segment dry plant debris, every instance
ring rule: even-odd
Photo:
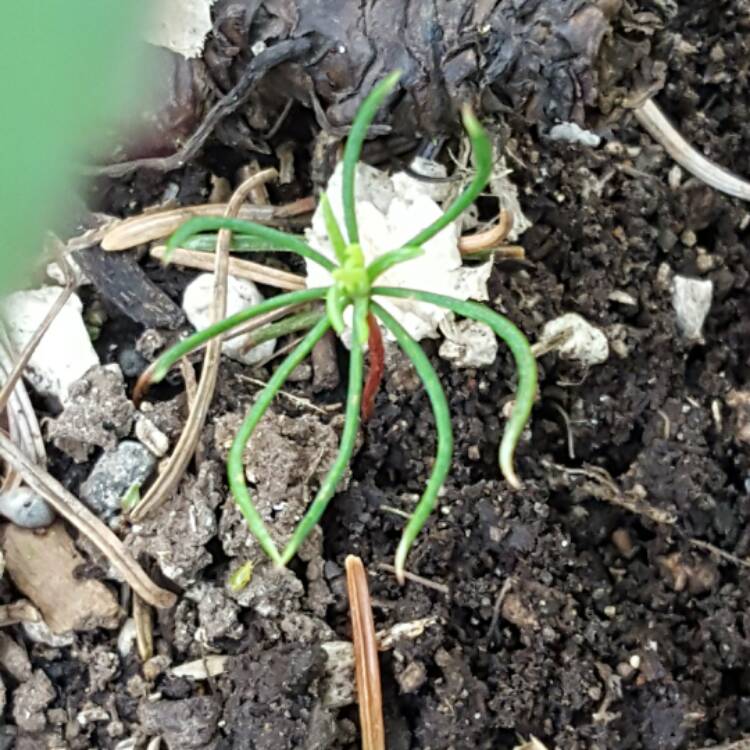
[[[634,110],[636,118],[648,133],[660,144],[675,161],[695,176],[712,187],[729,195],[750,201],[750,182],[734,174],[703,156],[682,137],[653,99],[648,99]]]
[[[56,512],[88,538],[93,545],[105,556],[131,586],[146,601],[155,607],[170,608],[176,603],[176,595],[155,585],[138,564],[129,554],[117,536],[98,518],[46,471],[30,462],[8,437],[0,432],[0,456],[17,472],[21,475],[28,486],[46,499]]]
[[[304,277],[247,260],[230,257],[228,271],[231,276],[287,290],[302,289],[305,285]],[[175,264],[199,270],[208,271],[212,270],[214,263],[213,258],[205,252],[177,247],[170,255],[170,261]],[[151,248],[150,255],[159,260],[165,260],[166,249],[163,245]]]
[[[363,750],[385,750],[385,734],[383,718],[382,695],[378,649],[366,572],[363,563],[358,557],[350,555],[346,559],[347,586],[349,598],[355,659],[355,671],[361,728]]]
[[[216,383],[221,354],[222,339],[218,337],[208,341],[202,370],[194,402],[191,406],[189,415],[179,440],[166,466],[141,501],[130,514],[134,521],[141,520],[164,502],[175,489],[193,455],[206,418]],[[227,284],[231,235],[230,231],[222,230],[218,236],[214,261],[215,290],[212,311],[212,323],[218,323],[225,315],[227,296]],[[259,185],[275,177],[277,173],[275,169],[267,169],[252,176],[238,187],[227,206],[225,216],[232,219],[236,216],[249,193]],[[140,402],[140,388],[134,392],[134,401]]]
[[[190,218],[201,216],[226,216],[230,204],[202,204],[191,206],[153,211],[118,221],[107,228],[101,240],[101,245],[104,250],[111,251],[125,250],[143,244],[165,239]],[[285,219],[310,213],[315,207],[315,201],[309,197],[282,206],[241,205],[237,210],[236,218],[266,224],[282,223]],[[253,187],[248,189],[248,195],[255,191]]]

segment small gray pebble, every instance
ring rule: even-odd
[[[15,746],[17,734],[17,729],[12,726],[0,726],[0,750],[10,750]]]
[[[118,363],[124,375],[129,378],[139,376],[144,369],[149,365],[144,357],[134,349],[127,348],[120,351],[118,355]]]
[[[121,441],[115,450],[106,452],[99,458],[86,481],[82,484],[80,494],[82,500],[95,512],[103,518],[108,519],[121,510],[121,498],[136,481],[143,485],[151,475],[156,465],[156,459],[146,447],[134,440]]]
[[[22,487],[0,494],[0,514],[19,527],[35,529],[49,526],[55,519],[55,513],[45,500],[30,488]]]

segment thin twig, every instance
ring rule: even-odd
[[[119,539],[106,525],[44,469],[33,464],[5,434],[0,431],[0,456],[21,475],[28,486],[46,499],[56,512],[82,533],[111,563],[120,573],[133,590],[151,605],[161,608],[171,608],[176,602],[176,597],[173,593],[159,587],[153,583],[140,566],[132,557]]]
[[[289,97],[277,119],[271,127],[264,135],[264,140],[269,141],[275,136],[282,126],[288,115],[294,103],[294,98]]]
[[[98,176],[122,177],[138,169],[150,169],[166,172],[181,168],[199,151],[220,121],[243,105],[252,91],[257,80],[270,70],[288,60],[302,57],[312,48],[313,42],[310,37],[303,36],[292,40],[281,41],[269,47],[252,59],[233,88],[222,97],[210,110],[200,125],[177,152],[167,157],[143,158],[110,165],[91,167],[84,169],[85,173]]]
[[[308,330],[317,324],[325,314],[320,308],[307,308],[257,330],[247,333],[241,347],[241,352],[244,354],[264,343],[301,331]]]
[[[403,571],[404,578],[434,590],[446,596],[450,596],[450,590],[447,585],[438,583],[408,571]],[[384,571],[394,574],[396,573],[396,568],[386,563],[379,563],[376,567]]]
[[[574,436],[573,434],[571,420],[568,414],[562,406],[554,400],[550,400],[549,403],[561,416],[565,425],[567,439],[568,455],[571,460],[575,460]]]
[[[257,368],[262,368],[275,359],[287,353],[300,343],[303,337],[299,337],[290,341],[282,347],[276,350],[253,365]]]
[[[593,496],[600,500],[611,503],[628,511],[644,517],[656,523],[661,524],[674,528],[691,546],[705,550],[719,558],[745,568],[750,568],[750,560],[744,559],[732,553],[723,550],[711,543],[688,536],[678,525],[678,517],[673,513],[656,508],[634,492],[624,492],[617,486],[608,473],[602,468],[589,466],[579,469],[573,469],[549,462],[545,464],[565,474],[584,476],[595,481],[596,485],[590,484],[586,486]]]
[[[143,499],[132,511],[131,518],[136,521],[140,521],[157,508],[172,495],[194,453],[206,418],[217,380],[222,344],[221,338],[215,336],[208,343],[194,406],[190,411],[183,431],[165,469],[157,478]],[[231,233],[225,229],[218,233],[214,270],[214,297],[211,314],[211,324],[219,322],[226,314],[229,249]],[[234,217],[250,191],[259,184],[276,176],[276,170],[268,169],[255,175],[238,186],[227,207],[226,216]]]
[[[501,209],[498,218],[498,223],[484,231],[470,235],[463,236],[459,239],[458,246],[459,252],[463,255],[469,255],[484,252],[503,243],[511,230],[513,225],[513,218],[511,213],[505,209]]]
[[[750,568],[750,561],[744,559],[731,553],[727,552],[708,542],[693,538],[689,538],[688,541],[693,546],[708,551],[709,553],[741,567]]]
[[[122,251],[139,245],[162,240],[170,235],[190,218],[199,217],[226,216],[229,204],[201,204],[143,214],[125,219],[113,225],[102,238],[101,245],[105,251]],[[312,212],[315,208],[315,200],[311,197],[306,197],[284,205],[272,206],[241,205],[237,213],[237,218],[264,224],[272,224],[284,219]]]
[[[549,462],[548,465],[565,474],[576,476],[583,476],[594,481],[595,484],[587,485],[592,494],[597,498],[649,519],[657,523],[676,527],[677,517],[674,513],[657,508],[633,492],[624,492],[620,489],[606,470],[600,467],[586,465],[580,469],[567,467]]]
[[[635,117],[641,125],[667,152],[677,163],[703,182],[721,192],[750,202],[750,181],[744,179],[708,159],[691,146],[676,129],[655,102],[649,98],[639,107],[634,110]]]
[[[349,554],[345,562],[352,629],[352,636],[355,658],[355,675],[361,727],[362,746],[363,750],[385,750],[385,736],[382,703],[382,695],[377,643],[366,571],[360,558]]]
[[[383,504],[378,507],[381,511],[393,514],[403,518],[410,519],[411,515],[410,513],[392,506]]]
[[[341,408],[341,404],[333,404],[329,405],[325,408],[321,408],[308,399],[304,398],[283,390],[278,390],[277,395],[283,396],[294,403],[305,408],[321,414],[329,415],[332,411],[336,411]],[[264,387],[268,384],[263,380],[243,375],[238,375],[239,379],[260,387]]]
[[[508,576],[503,583],[497,596],[494,604],[491,621],[488,630],[487,637],[488,643],[492,643],[497,626],[499,621],[503,602],[513,586],[515,582],[514,576]]]
[[[231,257],[229,261],[229,275],[286,290],[305,289],[305,279],[301,276],[250,261]],[[212,270],[214,262],[210,254],[204,252],[182,248],[178,248],[170,253],[170,263],[204,271]],[[150,256],[163,261],[166,254],[166,249],[163,245],[151,248]]]

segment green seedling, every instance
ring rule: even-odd
[[[376,298],[408,299],[435,305],[487,324],[510,347],[518,372],[518,387],[515,402],[499,448],[499,469],[512,488],[521,487],[513,463],[515,449],[529,417],[536,392],[537,374],[535,359],[525,336],[507,319],[482,305],[420,290],[376,286],[377,278],[387,269],[423,253],[422,245],[459,217],[487,184],[492,166],[492,149],[486,133],[468,107],[463,110],[463,123],[472,144],[477,173],[467,187],[434,223],[420,232],[404,246],[385,253],[366,266],[360,245],[354,196],[356,166],[367,131],[381,103],[399,80],[396,72],[379,83],[363,103],[355,119],[344,151],[342,195],[346,235],[338,225],[325,194],[320,200],[337,263],[332,262],[299,237],[247,221],[225,218],[199,217],[189,220],[170,237],[166,255],[204,233],[225,229],[235,233],[234,249],[293,252],[329,270],[334,282],[327,288],[306,289],[276,296],[198,332],[168,350],[144,373],[148,382],[159,382],[179,359],[217,335],[221,335],[248,320],[287,305],[302,305],[322,300],[326,310],[291,353],[281,363],[248,412],[231,447],[227,464],[229,487],[251,531],[268,557],[278,566],[286,566],[322,516],[351,459],[359,427],[363,387],[363,349],[368,337],[368,316],[374,315],[393,336],[412,362],[423,383],[434,413],[437,435],[437,454],[425,490],[405,527],[395,557],[396,578],[403,583],[407,554],[433,509],[451,464],[453,439],[447,400],[437,375],[427,356],[398,320],[377,303]],[[344,310],[351,305],[353,309],[345,419],[339,451],[307,511],[284,548],[279,550],[252,500],[246,484],[243,457],[244,448],[282,384],[331,327],[340,335],[344,330]]]

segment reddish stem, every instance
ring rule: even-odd
[[[375,398],[381,384],[384,372],[384,346],[380,328],[374,316],[370,313],[368,317],[368,324],[369,336],[368,340],[369,356],[369,366],[366,380],[363,391],[361,409],[362,421],[367,421],[373,415],[375,404]]]

